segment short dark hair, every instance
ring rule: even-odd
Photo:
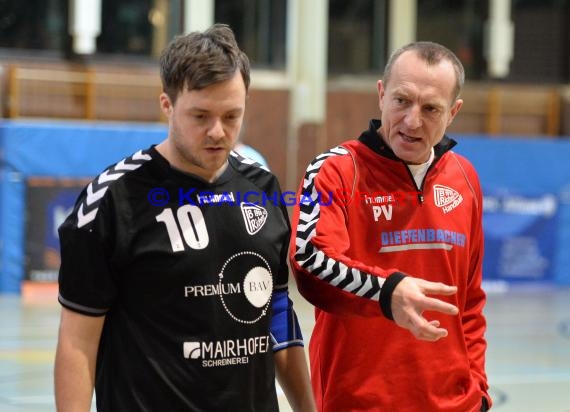
[[[160,58],[160,73],[163,90],[174,104],[179,93],[185,90],[202,89],[210,85],[231,79],[238,69],[240,71],[247,91],[250,84],[250,64],[247,55],[239,48],[232,30],[227,24],[215,24],[203,32],[194,32],[184,35],[175,36],[162,52]]]
[[[444,60],[446,60],[452,63],[456,77],[456,84],[454,88],[454,100],[456,100],[459,96],[465,81],[465,73],[463,65],[457,56],[450,50],[444,46],[435,42],[423,41],[418,41],[406,45],[394,51],[391,55],[385,67],[383,78],[384,83],[387,84],[389,81],[394,63],[401,55],[407,51],[412,51],[421,59],[429,65],[435,65]]]

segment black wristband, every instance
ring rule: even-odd
[[[381,310],[385,317],[390,320],[394,320],[393,317],[391,305],[391,301],[393,292],[396,287],[406,276],[404,273],[399,272],[395,272],[387,277],[381,289],[380,294],[379,302]]]
[[[489,405],[486,397],[482,397],[482,402],[480,410],[480,412],[487,412],[489,409]]]

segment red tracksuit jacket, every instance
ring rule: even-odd
[[[305,200],[310,196],[318,201],[302,202],[295,208],[290,253],[291,261],[300,293],[315,306],[316,321],[309,348],[313,388],[320,411],[473,412],[479,410],[483,396],[490,402],[484,365],[486,345],[484,336],[486,322],[482,312],[486,298],[481,288],[483,247],[481,190],[476,172],[467,160],[450,150],[456,142],[446,137],[435,147],[435,159],[428,171],[421,187],[417,187],[406,165],[385,146],[376,132],[380,125],[375,119],[358,140],[350,141],[319,156],[309,165],[300,189]],[[378,301],[384,279],[396,272],[457,286],[458,294],[441,298],[457,306],[461,312],[456,316],[425,313],[428,319],[437,318],[449,332],[448,336],[436,342],[422,342],[382,314]]]

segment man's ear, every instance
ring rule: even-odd
[[[451,115],[448,121],[447,126],[449,126],[452,122],[460,110],[461,107],[463,103],[463,100],[461,99],[457,99],[451,109]]]
[[[381,79],[377,81],[378,102],[378,103],[380,111],[382,111],[383,103],[383,99],[385,92],[384,85]]]
[[[169,118],[171,114],[173,109],[173,105],[169,97],[165,92],[161,93],[159,97],[160,107],[164,115],[168,118]]]

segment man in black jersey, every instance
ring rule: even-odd
[[[139,151],[106,169],[82,191],[70,216],[59,229],[62,259],[59,280],[59,296],[62,312],[55,366],[56,403],[58,411],[89,411],[94,389],[98,411],[278,411],[275,383],[276,375],[294,411],[314,411],[301,333],[287,290],[288,275],[287,252],[290,228],[277,179],[265,169],[232,151],[242,124],[249,85],[250,62],[237,45],[230,27],[215,24],[209,30],[176,37],[162,53],[160,63],[163,90],[159,103],[169,122],[168,137],[161,144]]]

